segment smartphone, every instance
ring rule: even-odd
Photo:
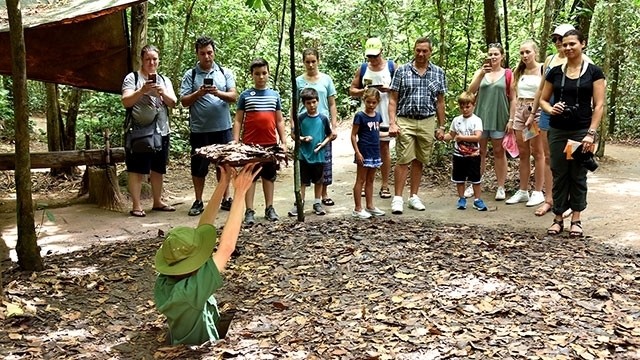
[[[203,83],[205,87],[209,87],[213,86],[213,79],[211,78],[204,78],[204,82]]]
[[[483,66],[488,65],[490,66],[491,64],[491,60],[490,58],[486,58],[485,60],[484,58]]]
[[[157,77],[155,73],[153,73],[148,75],[148,80],[152,82],[152,83],[156,83]]]

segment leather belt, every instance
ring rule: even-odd
[[[430,115],[399,115],[397,116],[402,117],[414,120],[422,120],[431,117],[432,117],[436,114],[432,114]]]

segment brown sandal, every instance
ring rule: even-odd
[[[387,199],[392,197],[392,193],[391,195],[390,190],[387,186],[386,188],[381,188],[379,192],[379,196],[384,199]]]
[[[543,216],[552,209],[553,205],[552,203],[545,201],[542,205],[537,208],[534,213],[537,216]]]
[[[563,232],[564,228],[564,224],[563,219],[558,220],[554,218],[552,225],[547,229],[547,234],[551,236],[555,236],[560,234]],[[557,229],[554,228],[557,224],[559,228]]]
[[[571,221],[571,225],[570,232],[569,236],[572,238],[580,238],[584,236],[582,225],[580,220],[576,220],[578,221]],[[580,230],[574,230],[574,226],[578,228]]]

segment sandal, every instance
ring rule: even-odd
[[[128,213],[132,216],[137,217],[144,217],[146,216],[146,212],[145,214],[144,210],[132,210]]]
[[[155,211],[172,212],[176,211],[175,207],[174,207],[170,205],[166,205],[158,207],[153,207],[152,210]]]
[[[379,196],[384,199],[387,199],[392,197],[392,195],[388,187],[384,188],[381,188],[379,192]]]
[[[361,193],[361,197],[366,197],[366,194],[364,190],[362,190]]]
[[[335,205],[334,201],[330,198],[325,198],[320,201],[325,205],[327,206],[331,206]]]
[[[558,235],[562,233],[564,229],[564,226],[563,219],[558,220],[554,218],[552,225],[547,229],[547,234],[553,236]],[[558,228],[554,228],[557,224]]]
[[[580,238],[584,236],[582,225],[580,220],[576,220],[578,221],[571,221],[571,225],[570,232],[569,236],[572,238]],[[578,228],[580,230],[574,230],[574,226]]]
[[[545,201],[542,205],[535,210],[534,214],[537,216],[542,216],[544,215],[552,209],[553,204],[549,202]]]

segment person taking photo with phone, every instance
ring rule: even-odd
[[[194,68],[187,70],[183,76],[180,90],[181,104],[189,109],[190,142],[191,148],[191,172],[195,195],[195,200],[187,215],[196,216],[202,213],[204,209],[202,197],[206,177],[209,167],[209,160],[198,156],[193,156],[197,148],[214,144],[228,144],[233,138],[229,103],[236,102],[238,95],[236,90],[235,77],[230,69],[222,67],[215,62],[215,43],[210,37],[202,36],[195,41],[195,50],[198,61]],[[228,211],[231,205],[231,199],[225,190],[220,209]],[[220,174],[216,169],[217,180]]]

